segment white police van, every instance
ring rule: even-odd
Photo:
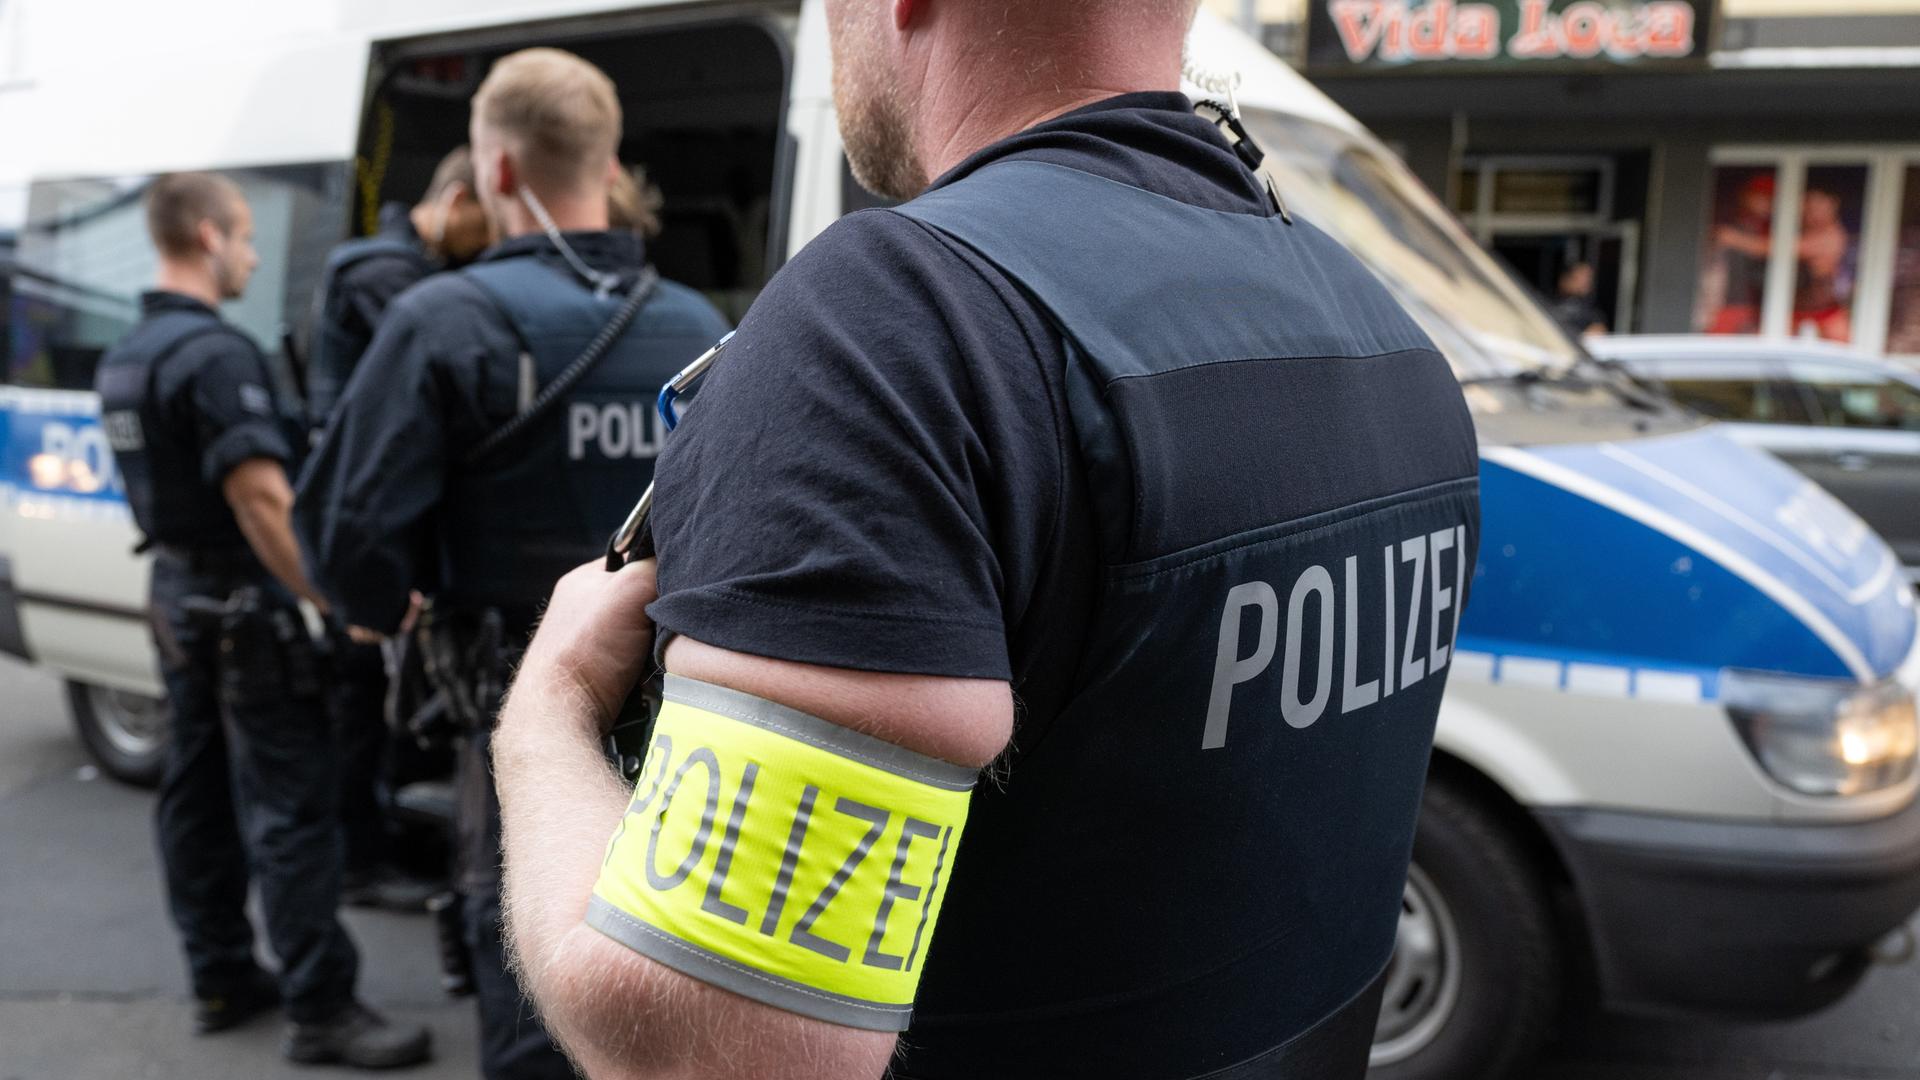
[[[1912,597],[1887,546],[1819,489],[1591,363],[1362,128],[1246,36],[1203,14],[1191,53],[1210,94],[1228,72],[1288,205],[1356,249],[1424,323],[1465,382],[1483,442],[1484,533],[1469,606],[1450,646],[1451,679],[1373,1061],[1379,1077],[1495,1077],[1535,1052],[1566,1002],[1589,995],[1613,1006],[1780,1015],[1821,1007],[1857,981],[1874,945],[1920,906],[1920,807],[1916,807],[1916,625]],[[137,205],[146,180],[167,168],[222,168],[241,182],[254,205],[263,267],[231,318],[272,349],[306,310],[325,249],[350,229],[366,229],[380,200],[416,194],[440,154],[464,138],[465,102],[493,56],[535,43],[573,48],[608,70],[626,97],[628,159],[644,162],[667,196],[666,231],[653,250],[665,274],[701,288],[737,316],[786,256],[865,197],[850,180],[831,113],[824,21],[817,1],[651,4],[635,0],[354,0],[249,6],[244,20],[190,19],[179,4],[127,7],[108,28],[61,0],[18,0],[16,70],[0,70],[0,235],[15,232],[0,371],[0,645],[69,679],[81,732],[113,772],[150,777],[158,685],[144,623],[144,567],[87,389],[98,354],[128,327],[151,266]]]

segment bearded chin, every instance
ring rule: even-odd
[[[920,194],[930,181],[915,152],[906,110],[898,95],[869,86],[853,85],[857,80],[849,79],[844,82],[837,79],[835,90],[843,144],[855,179],[867,191],[890,200],[906,201]]]

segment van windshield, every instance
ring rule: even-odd
[[[1311,120],[1260,109],[1246,109],[1243,121],[1267,155],[1265,165],[1288,208],[1343,243],[1384,280],[1422,325],[1462,379],[1494,379],[1526,372],[1555,375],[1579,363],[1582,354],[1539,305],[1452,220],[1410,172],[1372,141]]]

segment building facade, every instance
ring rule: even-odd
[[[1821,338],[1920,359],[1920,0],[1208,0],[1227,15],[1256,22],[1266,41],[1384,139],[1520,277],[1551,297],[1572,262],[1593,265],[1597,306],[1613,331],[1754,333]]]

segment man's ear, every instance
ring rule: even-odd
[[[493,183],[494,194],[504,197],[512,197],[520,186],[514,161],[511,155],[503,146],[493,151],[494,158]]]
[[[196,232],[200,250],[205,254],[213,254],[222,247],[226,238],[218,224],[213,219],[203,219],[197,225]]]

